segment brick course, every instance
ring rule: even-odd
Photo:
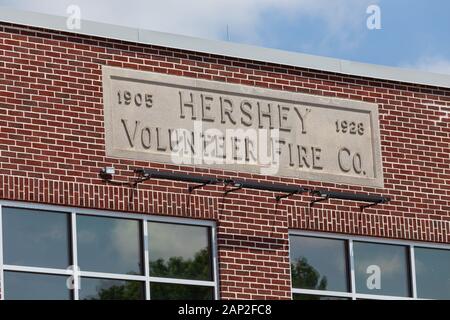
[[[218,239],[221,298],[290,299],[290,285],[288,229],[298,229],[442,243],[450,243],[450,89],[357,77],[233,58],[27,27],[0,22],[0,199],[18,200],[81,207],[216,220],[218,227]],[[232,83],[375,103],[379,105],[382,154],[385,188],[371,188],[238,173],[111,158],[105,157],[101,65],[106,65]],[[100,168],[113,165],[116,169],[118,180],[126,181],[133,177],[131,170],[135,167],[149,167],[165,170],[293,184],[333,190],[377,193],[392,197],[391,203],[366,209],[361,213],[356,203],[344,201],[329,201],[309,207],[310,196],[295,196],[277,203],[272,192],[243,190],[224,196],[221,186],[208,186],[189,195],[186,183],[157,180],[149,181],[135,189],[125,186],[106,185],[98,176]]]

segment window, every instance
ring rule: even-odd
[[[140,221],[136,220],[120,219],[105,217],[78,215],[77,222],[78,264],[81,270],[109,273],[142,275],[143,271],[141,240],[142,239]]]
[[[4,271],[4,283],[7,290],[5,290],[5,298],[9,300],[68,300],[72,298],[72,294],[67,286],[67,276],[43,274],[19,272]]]
[[[213,288],[208,286],[194,286],[195,281],[212,281],[213,275],[210,238],[211,240],[210,228],[199,226],[153,222],[148,222],[149,273],[152,278],[157,277],[158,283],[154,282],[151,285],[151,290],[150,295],[152,299],[194,299],[198,300],[207,299],[211,299],[214,295]],[[172,283],[173,279],[183,279],[181,283]],[[168,279],[171,279],[171,283],[163,283]]]
[[[376,243],[354,241],[353,245],[355,273],[356,292],[361,293],[394,296],[410,297],[411,295],[409,284],[410,280],[408,261],[408,248],[405,246],[389,245]]]
[[[342,297],[323,296],[317,295],[299,294],[293,294],[293,300],[351,300],[350,298]]]
[[[151,287],[151,294],[152,300],[209,300],[213,299],[214,293],[212,287],[198,286],[186,285],[163,283],[153,283]]]
[[[95,278],[82,278],[80,287],[79,296],[79,300],[141,300],[145,299],[145,286],[143,282],[137,281],[130,281]]]
[[[217,294],[217,283],[215,253],[212,238],[214,234],[214,223],[184,219],[122,214],[80,209],[69,211],[54,206],[34,205],[32,209],[9,201],[1,201],[0,206],[0,251],[0,263],[1,299],[21,300],[40,299],[65,300],[69,299],[84,300],[200,299],[215,299]]]
[[[348,273],[346,251],[346,241],[340,240],[297,236],[291,238],[291,262],[292,282],[293,288],[299,288],[315,290],[323,290],[348,292],[349,288]]]
[[[402,241],[379,241],[369,238],[344,237],[310,232],[290,231],[290,247],[293,299],[297,300],[388,299],[415,299],[419,298],[434,299],[450,299],[450,247],[445,245],[434,248],[417,247]]]
[[[35,267],[64,268],[71,264],[69,250],[69,215],[64,213],[47,211],[32,210],[19,208],[6,207],[2,209],[3,221],[3,259],[5,264]]]
[[[418,297],[430,299],[446,299],[450,300],[450,250],[443,250],[418,247],[414,248],[417,291]]]
[[[173,224],[148,222],[149,246],[149,261],[150,275],[157,277],[165,277],[189,279],[202,280],[212,280],[212,272],[209,229],[201,226],[177,225]]]

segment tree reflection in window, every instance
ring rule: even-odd
[[[212,280],[212,266],[210,236],[210,230],[208,227],[187,225],[150,222],[148,225],[148,236],[149,259],[150,276],[155,277],[160,277],[195,280]]]
[[[293,287],[297,288],[301,288],[317,290],[326,290],[328,281],[326,276],[322,277],[318,271],[308,263],[308,260],[303,257],[298,259],[293,263],[291,263],[291,268]]]
[[[214,288],[212,287],[199,286],[189,285],[173,284],[163,283],[151,283],[151,300],[212,300],[214,297]]]
[[[129,281],[106,279],[83,278],[81,282],[80,299],[83,300],[140,300],[144,299],[144,283],[137,281]]]
[[[209,261],[210,257],[208,248],[204,248],[196,253],[193,259],[185,259],[181,257],[171,257],[167,260],[160,258],[155,261],[150,261],[150,272],[151,276],[168,277],[176,276],[177,278],[192,279],[196,280],[199,279],[209,279],[211,271]]]
[[[290,255],[292,267],[292,279],[294,288],[317,290],[322,290],[348,292],[349,288],[349,283],[347,257],[347,244],[346,240],[322,238],[303,236],[290,236]]]
[[[293,300],[314,300],[318,301],[327,300],[351,300],[351,298],[344,297],[324,296],[319,295],[303,294],[293,294]]]

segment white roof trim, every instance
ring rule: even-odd
[[[66,27],[66,17],[19,10],[8,7],[0,7],[0,21],[73,33],[159,46],[212,54],[278,64],[362,77],[441,87],[450,89],[450,75],[433,73],[429,72],[362,63],[285,51],[221,41],[208,40],[192,37],[109,24],[82,20],[80,30],[71,30]]]

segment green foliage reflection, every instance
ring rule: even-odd
[[[310,265],[305,257],[301,257],[303,258],[298,259],[291,263],[291,268],[293,287],[298,288],[318,290],[327,290],[327,279],[324,275],[323,278],[318,271],[314,267]]]
[[[160,277],[179,278],[195,280],[211,280],[211,269],[210,256],[208,248],[204,248],[196,253],[193,259],[184,259],[181,257],[171,257],[167,260],[161,259],[150,261],[150,276]]]

